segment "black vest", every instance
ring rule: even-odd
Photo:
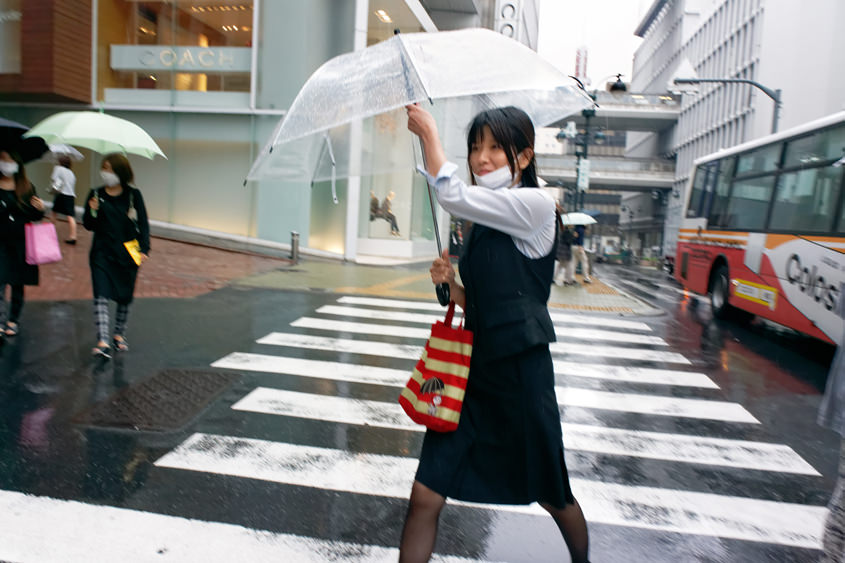
[[[485,362],[517,354],[531,347],[556,341],[555,332],[547,307],[554,270],[555,247],[546,256],[536,259],[528,258],[517,249],[511,235],[475,223],[458,267],[466,290],[465,326],[474,333],[473,357]]]

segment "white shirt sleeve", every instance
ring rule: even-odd
[[[511,235],[519,251],[529,258],[539,258],[547,255],[554,245],[555,229],[555,206],[553,198],[542,189],[521,187],[492,189],[468,185],[456,175],[457,165],[448,161],[443,165],[435,178],[420,169],[434,187],[438,201],[445,210],[454,215],[489,227]]]

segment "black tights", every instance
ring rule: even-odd
[[[439,515],[445,503],[445,498],[416,480],[413,485],[400,545],[399,563],[415,563],[428,561],[432,554],[437,534]],[[580,505],[576,502],[559,509],[545,503],[540,503],[552,516],[562,534],[568,548],[573,563],[588,563],[588,530]]]
[[[3,284],[0,288],[0,324],[4,324],[9,321],[16,324],[19,318],[23,307],[24,299],[24,286],[15,284]],[[5,293],[6,285],[11,286],[11,296],[10,305],[7,316],[7,310],[5,298]]]

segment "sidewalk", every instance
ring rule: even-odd
[[[150,258],[139,273],[136,297],[192,298],[226,286],[355,294],[405,299],[436,299],[428,273],[429,261],[398,265],[368,265],[306,257],[295,265],[289,260],[244,253],[153,237]],[[27,301],[45,300],[58,301],[92,299],[88,261],[91,234],[80,227],[78,243],[74,246],[62,244],[63,261],[40,267],[40,286],[26,288]],[[657,311],[643,302],[603,282],[599,271],[593,278],[593,283],[570,287],[552,286],[549,307],[577,311],[623,314],[653,314]],[[68,228],[65,222],[57,222],[60,241]]]

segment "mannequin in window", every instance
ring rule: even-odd
[[[381,207],[381,213],[383,218],[390,223],[391,233],[394,236],[401,236],[398,227],[395,215],[392,212],[392,201],[395,196],[395,191],[390,191],[385,198]]]

